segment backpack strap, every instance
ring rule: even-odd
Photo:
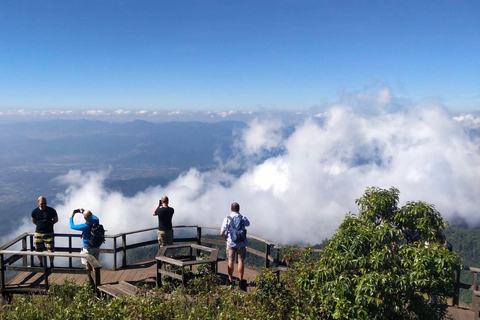
[[[227,216],[228,221],[227,226],[227,232],[230,232],[231,225],[233,221],[233,218],[231,216]]]

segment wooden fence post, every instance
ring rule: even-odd
[[[200,245],[201,245],[201,238],[202,232],[201,227],[198,227],[197,225],[197,244]],[[200,254],[200,250],[198,248],[196,251],[196,255],[198,258]],[[191,253],[190,254],[191,256]]]
[[[29,235],[30,245],[30,247],[31,251],[35,251],[33,237],[33,235]],[[31,254],[30,259],[31,266],[34,266],[34,256],[32,255]]]
[[[22,251],[27,251],[27,245],[26,236],[22,238]],[[23,266],[26,266],[27,264],[27,260],[28,262],[27,258],[28,258],[27,256],[23,256]]]
[[[1,254],[0,255],[0,273],[1,271],[0,280],[0,287],[2,291],[2,293],[5,288],[5,272],[4,261],[4,257],[3,253]]]
[[[114,237],[113,240],[113,249],[114,253],[113,268],[115,270],[117,270],[117,250],[116,252],[117,246],[117,237]]]
[[[477,274],[475,271],[473,275],[472,290],[472,302],[471,309],[474,313],[475,315],[475,319],[478,319],[478,308],[477,295],[476,297],[475,291],[477,291]]]
[[[72,238],[70,235],[68,238],[69,251],[67,252],[72,253]],[[72,268],[73,264],[72,263],[72,259],[73,258],[69,257],[69,268]]]
[[[461,269],[459,265],[456,272],[456,276],[454,288],[454,293],[452,305],[458,307],[459,303],[459,297],[460,285],[459,287],[460,281],[460,277]]]
[[[265,245],[266,245],[265,252],[265,267],[268,268],[270,267],[269,254],[270,256],[270,246],[267,242]]]
[[[122,234],[122,267],[125,267],[127,264],[127,260],[126,243],[126,234]]]

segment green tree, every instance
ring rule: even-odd
[[[314,313],[321,314],[321,319],[444,319],[445,311],[440,304],[453,294],[454,282],[453,274],[460,262],[458,255],[447,250],[444,246],[442,232],[446,226],[439,212],[431,205],[424,202],[408,202],[405,206],[398,208],[399,191],[393,187],[387,190],[373,187],[367,189],[363,196],[355,201],[360,209],[358,215],[348,214],[328,244],[315,269],[309,268],[310,272],[296,272],[301,276],[298,280],[300,294],[298,301],[305,301],[305,306],[300,308],[296,316],[306,318],[317,318]],[[402,230],[406,226],[419,233],[423,239],[431,243],[425,247],[421,242],[407,244],[403,239]],[[428,304],[428,294],[435,294],[439,304]],[[315,312],[311,309],[315,305]]]

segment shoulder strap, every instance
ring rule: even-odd
[[[230,227],[233,221],[233,218],[231,216],[227,216],[228,221],[227,226],[228,227]]]

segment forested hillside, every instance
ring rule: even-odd
[[[471,229],[464,226],[449,226],[444,232],[445,235],[448,241],[451,242],[454,251],[458,253],[461,257],[463,261],[464,265],[479,268],[480,266],[480,227],[478,227]]]

